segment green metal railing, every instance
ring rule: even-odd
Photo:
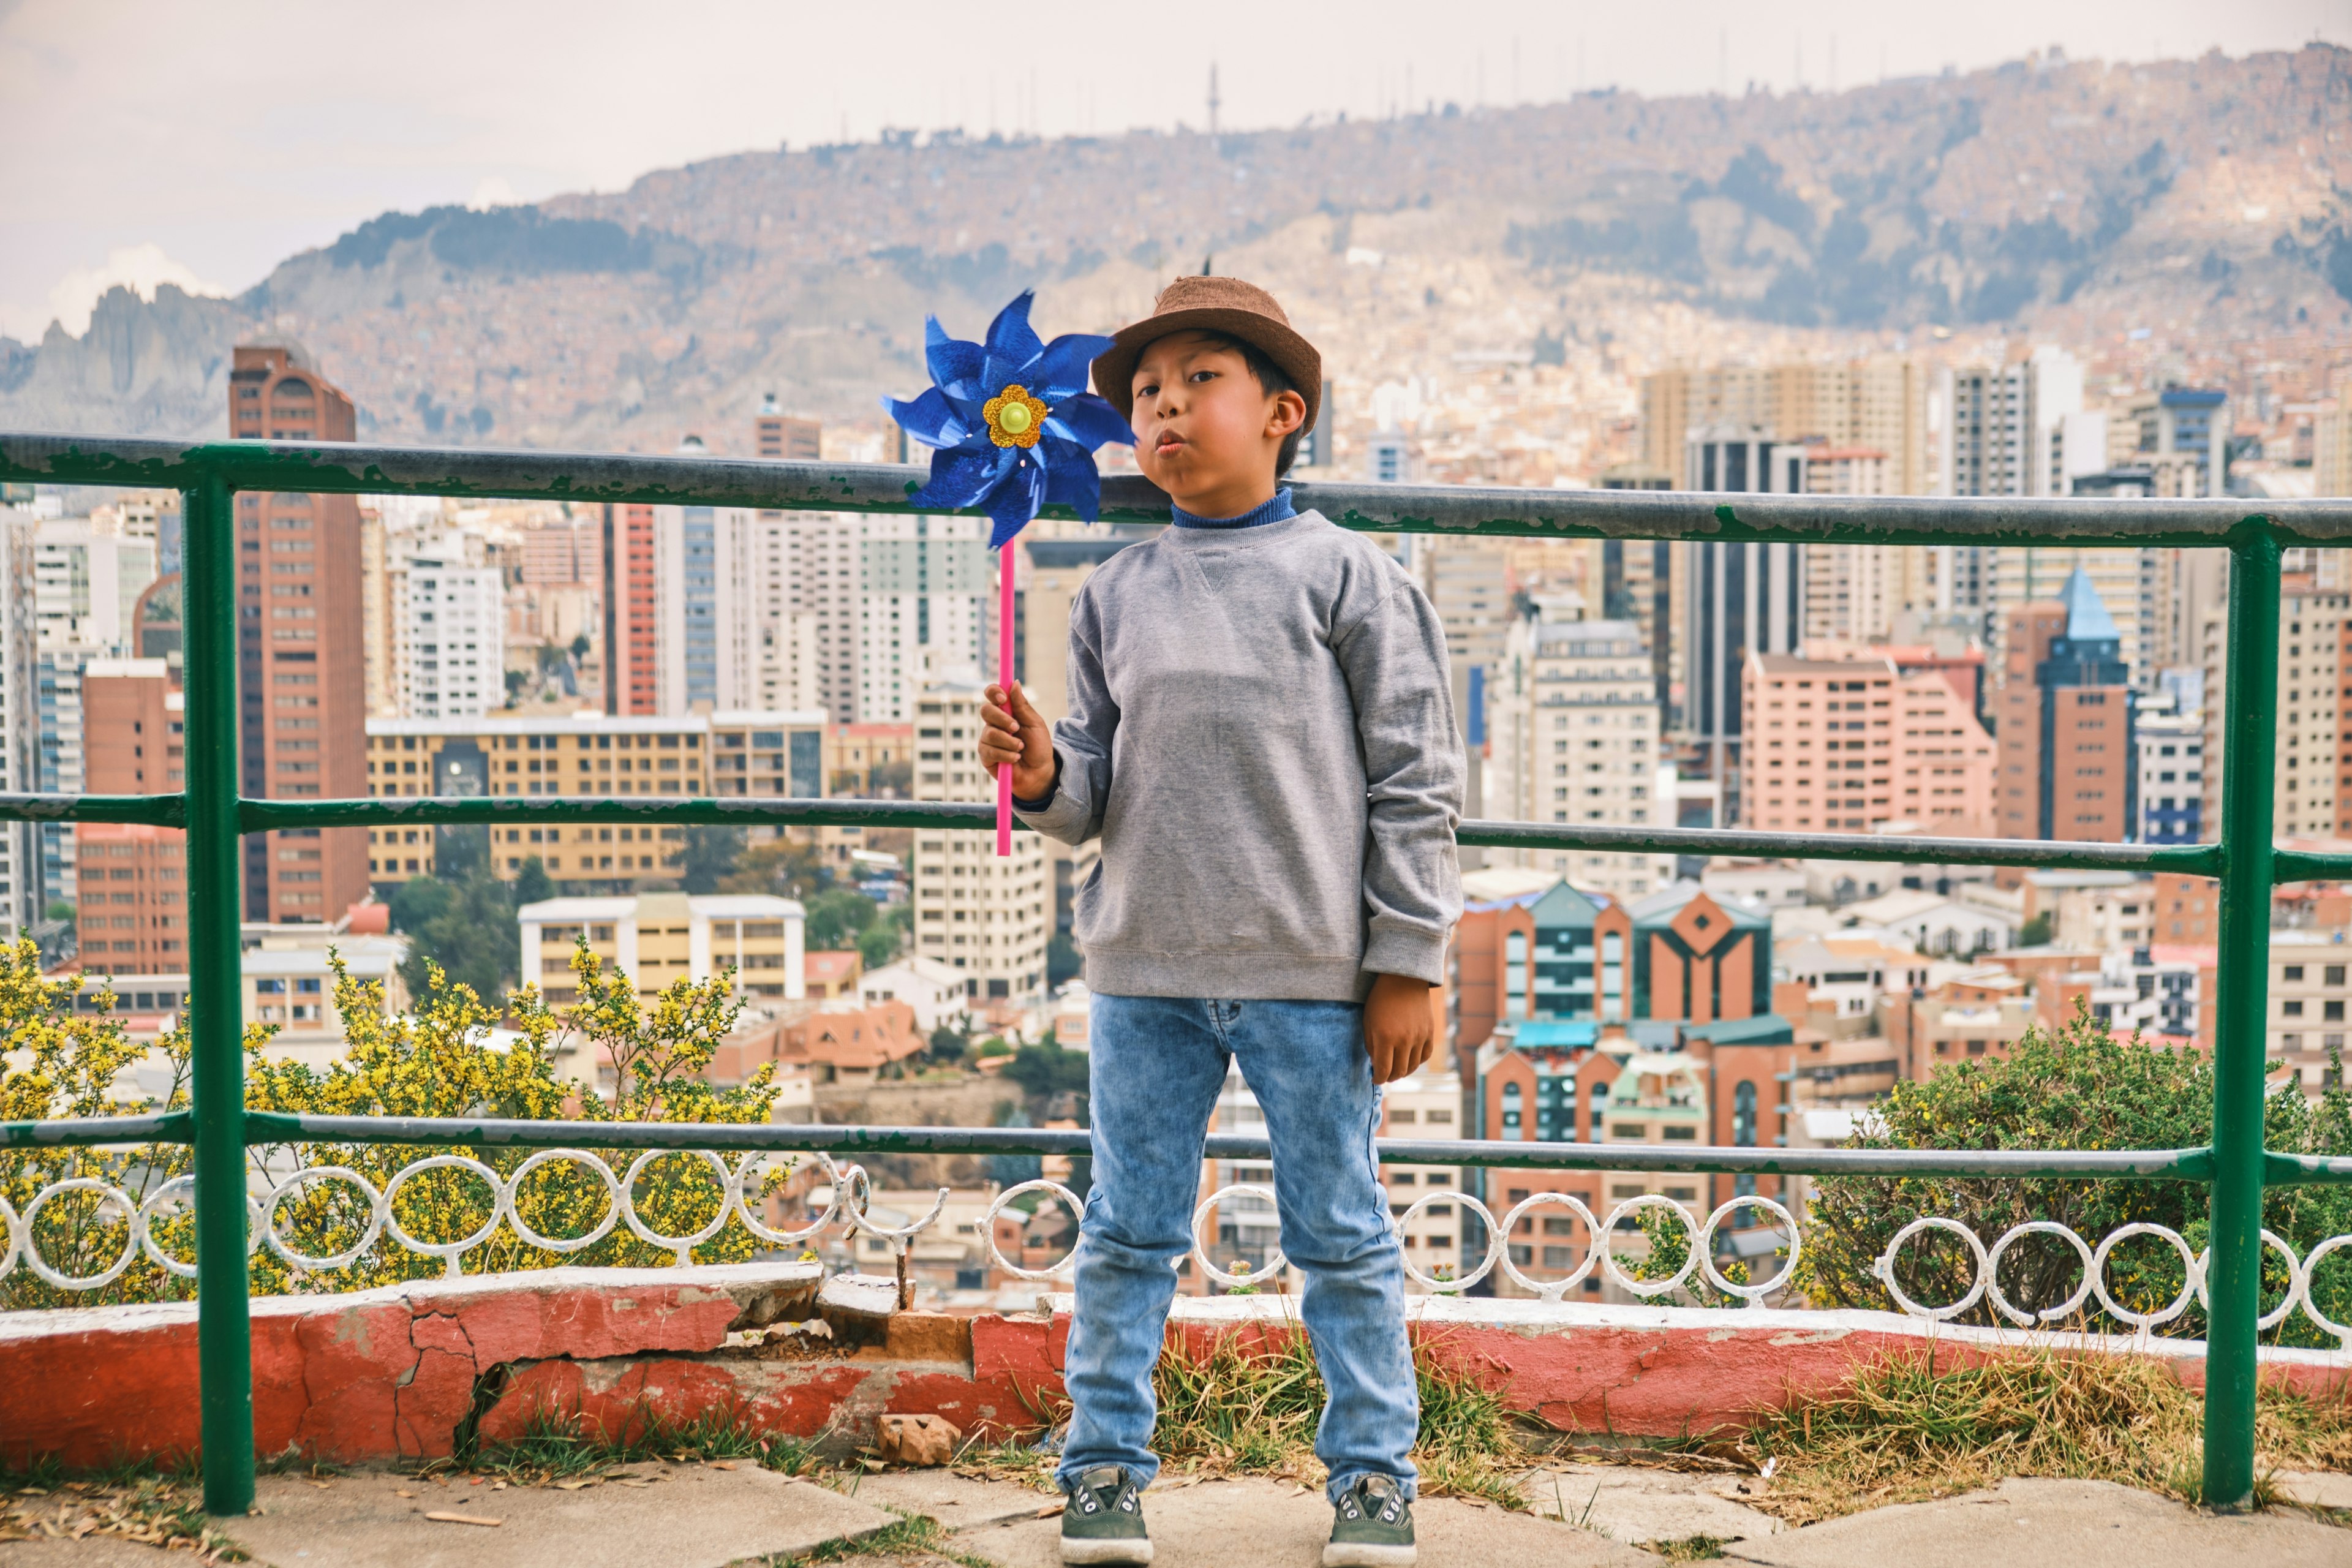
[[[245,1156],[247,1146],[300,1135],[405,1143],[625,1144],[638,1132],[673,1149],[711,1141],[734,1148],[1084,1152],[1087,1135],[932,1129],[709,1128],[291,1118],[246,1110],[240,1042],[240,837],[276,828],[508,822],[741,823],[991,828],[992,806],[856,801],[466,799],[253,801],[238,792],[236,493],[257,491],[472,497],[905,513],[924,473],[908,467],[249,442],[207,444],[0,434],[0,481],[176,489],[184,494],[184,794],[152,797],[0,796],[0,820],[145,822],[187,830],[193,1110],[176,1115],[0,1126],[0,1146],[153,1140],[194,1144],[205,1497],[214,1513],[244,1512],[255,1491]],[[1492,536],[1874,544],[2191,546],[2227,549],[2231,559],[2223,813],[2219,844],[2176,847],[1904,838],[1901,858],[1954,864],[2159,870],[2219,877],[2221,887],[2213,1144],[2208,1148],[2127,1152],[1859,1152],[1697,1148],[1662,1152],[1510,1143],[1384,1144],[1383,1158],[1566,1168],[1823,1174],[1887,1172],[1952,1178],[2068,1174],[2101,1179],[2195,1178],[2211,1189],[2203,1496],[2213,1507],[2242,1508],[2252,1497],[2261,1206],[2265,1184],[2352,1182],[2352,1162],[2267,1155],[2263,1146],[2265,984],[2273,883],[2352,875],[2352,856],[2279,851],[2272,840],[2282,549],[2352,543],[2352,505],[2292,503],[2251,512],[2237,502],[1859,498],[1298,484],[1297,501],[1354,530]],[[1861,837],[1468,822],[1457,836],[1467,846],[1885,860],[1887,842]],[[1166,500],[1140,479],[1114,478],[1104,484],[1104,520],[1164,521]],[[1264,1156],[1259,1141],[1218,1139],[1228,1157]]]

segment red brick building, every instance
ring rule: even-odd
[[[356,499],[350,496],[247,492],[236,498],[243,788],[248,796],[283,799],[358,797],[366,795],[365,713],[360,526]],[[246,837],[246,919],[273,922],[325,921],[367,896],[367,842],[364,829],[278,830]],[[232,437],[298,442],[350,442],[356,437],[352,400],[320,374],[301,349],[289,345],[239,345],[234,352],[228,395]]]

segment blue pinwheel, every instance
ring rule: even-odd
[[[909,500],[944,510],[985,506],[992,522],[990,546],[1001,549],[1046,505],[1067,505],[1091,523],[1098,515],[1099,479],[1092,451],[1108,441],[1133,442],[1131,430],[1109,403],[1087,390],[1091,362],[1112,344],[1109,337],[1068,333],[1045,344],[1028,323],[1033,293],[1025,290],[997,313],[982,344],[950,338],[934,316],[926,319],[926,359],[935,384],[911,402],[884,399],[886,410],[915,440],[934,448],[929,481]]]

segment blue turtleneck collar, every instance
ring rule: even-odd
[[[1171,505],[1172,523],[1181,528],[1223,530],[1248,528],[1285,521],[1297,515],[1292,500],[1292,491],[1286,487],[1278,488],[1274,497],[1253,510],[1234,517],[1216,519],[1200,517]]]

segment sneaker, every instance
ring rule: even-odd
[[[1138,1489],[1131,1475],[1122,1467],[1102,1467],[1084,1471],[1070,1490],[1062,1517],[1061,1562],[1066,1564],[1149,1564],[1154,1550],[1146,1531]]]
[[[1333,1529],[1321,1558],[1325,1568],[1412,1568],[1418,1558],[1411,1507],[1395,1480],[1385,1476],[1368,1476],[1358,1479],[1337,1501]]]

